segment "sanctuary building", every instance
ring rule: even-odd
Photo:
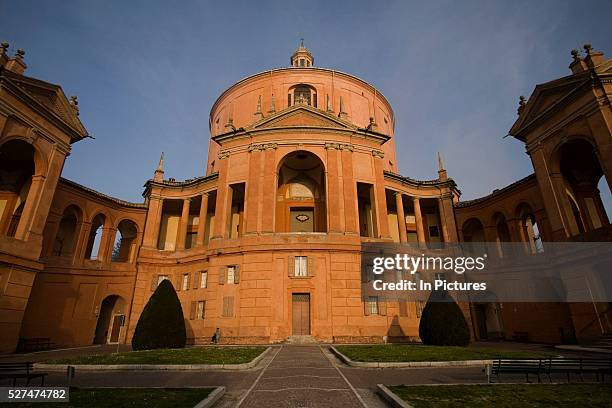
[[[0,352],[11,352],[35,339],[48,339],[52,344],[66,346],[130,342],[141,311],[161,280],[170,279],[183,307],[189,343],[207,343],[218,326],[226,343],[268,343],[308,339],[324,342],[417,341],[422,302],[386,302],[374,297],[362,299],[361,247],[364,242],[412,242],[421,244],[490,241],[523,243],[525,256],[536,256],[544,242],[575,240],[610,241],[611,229],[597,186],[602,177],[612,184],[612,62],[587,45],[584,57],[575,50],[570,75],[538,86],[529,99],[521,98],[518,118],[509,133],[524,144],[535,168],[532,175],[476,200],[460,201],[460,191],[439,160],[439,173],[430,180],[417,180],[398,174],[393,109],[383,94],[372,85],[350,74],[315,66],[314,56],[302,43],[292,56],[288,67],[269,70],[240,80],[221,94],[211,108],[209,119],[210,138],[205,174],[185,181],[165,177],[163,154],[151,179],[144,184],[144,202],[134,203],[114,198],[60,176],[72,144],[88,138],[75,97],[67,98],[60,86],[27,76],[23,50],[10,57],[6,42],[0,49]],[[474,338],[510,338],[524,332],[533,341],[560,342],[571,333],[579,339],[596,339],[612,330],[609,303],[594,312],[593,305],[472,304],[461,304]]]

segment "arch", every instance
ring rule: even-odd
[[[324,163],[315,153],[303,150],[298,150],[287,154],[279,162],[277,173],[278,178],[276,207],[276,232],[327,232],[327,223],[325,179],[326,175]]]
[[[559,187],[565,190],[567,216],[570,220],[570,234],[582,233],[610,224],[597,186],[604,175],[603,169],[596,146],[590,138],[584,137],[574,137],[557,146],[554,156],[554,162],[561,179]]]
[[[538,224],[533,208],[530,204],[525,201],[521,201],[517,206],[515,210],[515,217],[520,220],[520,238],[526,244],[525,248],[527,253],[534,253],[543,252],[544,250],[540,227]]]
[[[464,242],[485,242],[484,230],[484,226],[480,219],[475,217],[472,217],[465,221],[462,226],[462,233]]]
[[[94,344],[118,343],[121,337],[122,325],[126,315],[126,303],[124,298],[118,295],[110,295],[104,298],[97,310],[98,319],[97,322],[94,335]]]
[[[54,240],[52,254],[56,256],[68,256],[73,254],[75,249],[77,238],[77,228],[82,220],[83,216],[82,210],[76,204],[69,204],[64,210]]]
[[[0,147],[0,234],[11,237],[15,237],[20,223],[25,222],[22,218],[22,214],[30,192],[30,188],[32,184],[32,178],[37,172],[36,158],[37,154],[35,149],[31,144],[19,139],[14,139],[3,143]]]
[[[91,221],[91,225],[88,237],[87,244],[84,256],[85,259],[97,260],[102,258],[104,248],[101,248],[100,244],[102,239],[103,229],[107,221],[107,216],[103,213],[98,213],[93,217]]]
[[[114,262],[133,262],[136,250],[138,231],[138,226],[133,220],[125,218],[121,220],[117,225],[117,233],[115,237],[115,241],[113,247],[111,261]]]
[[[33,152],[34,170],[33,175],[36,176],[44,175],[47,173],[48,165],[47,157],[42,151],[40,147],[37,142],[32,142],[28,139],[24,139],[24,136],[14,134],[7,137],[3,138],[4,139],[0,144],[0,152],[4,146],[10,143],[18,142],[27,145],[31,148]]]

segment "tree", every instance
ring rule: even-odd
[[[421,317],[419,328],[419,335],[424,344],[429,345],[452,346],[468,346],[470,339],[470,332],[461,309],[447,291],[433,291],[430,295]]]
[[[143,350],[165,348],[183,348],[186,343],[186,332],[183,313],[181,305],[177,295],[170,281],[165,278],[159,285],[149,300],[139,318],[132,341],[132,348],[135,350]]]
[[[121,241],[119,240],[114,244],[112,252],[112,256],[111,258],[114,262],[119,260],[121,247]]]

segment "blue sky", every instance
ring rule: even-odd
[[[107,194],[133,201],[141,201],[142,184],[153,175],[161,150],[166,154],[165,175],[179,180],[204,175],[209,134],[207,121],[210,107],[220,93],[241,78],[271,68],[288,65],[289,58],[302,36],[315,57],[316,66],[339,69],[370,81],[387,96],[396,114],[396,142],[401,174],[418,179],[436,178],[436,152],[441,150],[450,176],[456,180],[466,200],[484,195],[533,172],[522,143],[512,138],[504,138],[515,119],[519,95],[529,95],[536,84],[569,74],[570,50],[588,42],[612,56],[612,2],[488,1],[370,1],[362,2],[306,1],[250,2],[210,1],[12,1],[0,0],[0,38],[26,50],[27,74],[62,86],[67,95],[78,95],[83,123],[94,137],[75,144],[62,175]],[[601,192],[609,204],[609,189]]]

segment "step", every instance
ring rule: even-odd
[[[286,343],[291,344],[318,344],[318,342],[313,336],[307,335],[294,335],[289,337],[286,341]]]

